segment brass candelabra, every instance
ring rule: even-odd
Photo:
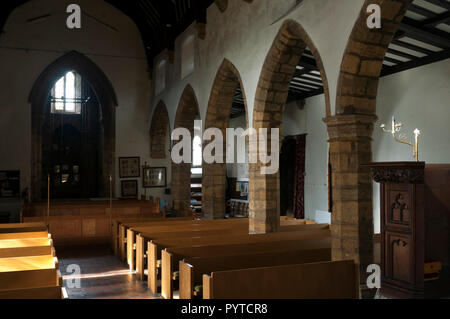
[[[395,117],[392,117],[392,126],[391,130],[386,129],[386,125],[382,123],[381,128],[382,128],[384,132],[392,134],[393,137],[396,142],[408,145],[413,149],[413,156],[418,163],[419,159],[419,136],[421,135],[421,131],[417,128],[414,130],[415,142],[414,144],[408,141],[407,140],[405,134],[400,134],[397,138],[397,133],[399,133],[404,125],[400,122],[396,122]]]

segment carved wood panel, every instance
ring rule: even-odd
[[[411,235],[402,235],[394,234],[390,232],[386,232],[386,235],[385,246],[386,244],[385,277],[397,281],[401,281],[409,283],[414,282],[415,275],[414,252],[414,246]]]

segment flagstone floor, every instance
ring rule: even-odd
[[[82,248],[57,248],[56,252],[60,263],[59,267],[64,279],[64,286],[68,293],[69,299],[160,299],[160,295],[153,295],[147,287],[147,283],[138,279],[134,273],[130,272],[124,264],[111,253],[108,247],[86,247]],[[79,269],[81,273],[79,284],[70,276],[75,269]]]

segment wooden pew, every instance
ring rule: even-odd
[[[159,258],[162,254],[161,250],[169,248],[181,247],[206,246],[216,245],[217,246],[224,246],[236,244],[240,245],[244,244],[259,243],[268,244],[271,242],[276,242],[294,240],[300,240],[322,238],[329,238],[331,235],[328,225],[308,225],[309,226],[314,226],[314,229],[306,229],[298,231],[290,231],[275,233],[254,235],[242,234],[244,235],[222,236],[220,235],[207,237],[175,238],[170,238],[148,241],[147,261],[148,277],[148,286],[153,293],[157,293],[157,276],[158,262]],[[160,264],[168,264],[169,272],[171,274],[175,264],[172,259],[172,255],[168,254],[166,260],[161,260]],[[324,229],[317,228],[320,226]]]
[[[248,228],[248,220],[242,219],[227,220],[223,219],[224,220],[189,220],[191,221],[182,220],[165,224],[164,223],[158,224],[153,223],[144,225],[139,224],[134,227],[130,227],[127,229],[126,242],[126,260],[131,270],[135,269],[134,265],[136,256],[135,257],[136,237],[139,233],[153,234],[160,232],[174,231],[181,231],[215,229],[219,230],[230,227],[235,227]],[[122,226],[126,228],[126,225]]]
[[[126,246],[128,242],[134,247],[136,243],[136,235],[139,231],[143,232],[145,231],[144,226],[152,227],[157,225],[155,222],[159,222],[158,225],[163,225],[166,222],[175,227],[175,225],[184,225],[190,227],[187,225],[206,224],[229,224],[233,223],[242,224],[248,223],[248,218],[232,219],[203,220],[193,220],[189,217],[180,217],[176,218],[172,218],[160,220],[150,220],[124,221],[118,223],[118,240],[119,244],[118,251],[119,257],[123,262],[127,262],[127,250]],[[282,219],[280,221],[282,226],[304,224],[314,224],[316,223],[304,220],[292,219],[288,220]],[[128,238],[129,231],[127,230],[131,228],[133,233],[129,233],[133,236]],[[140,228],[138,230],[133,228]]]
[[[147,221],[166,220],[165,216],[161,216],[161,215],[156,214],[154,215],[149,215],[145,217],[138,217],[116,218],[112,220],[112,232],[111,230],[112,238],[112,245],[113,251],[115,256],[119,256],[120,244],[120,225],[124,223],[147,222]]]
[[[203,274],[208,274],[212,272],[219,271],[233,270],[250,268],[276,266],[297,264],[318,262],[331,260],[331,246],[329,241],[322,249],[298,249],[290,251],[261,253],[253,253],[242,255],[221,256],[209,257],[194,257],[188,258],[179,262],[179,281],[180,299],[193,299],[194,295],[202,295],[201,289],[194,290],[196,286],[198,287],[202,285]],[[172,295],[165,295],[165,291],[164,280],[162,283],[162,298],[172,298]]]
[[[356,299],[359,295],[357,271],[354,261],[335,261],[333,262],[325,262],[278,266],[224,271],[217,271],[203,275],[203,299],[338,299]]]
[[[144,273],[146,261],[147,246],[148,240],[158,240],[166,238],[207,237],[217,235],[218,232],[223,235],[227,235],[228,236],[236,234],[243,234],[247,231],[247,227],[232,227],[232,228],[197,230],[179,231],[167,230],[163,232],[153,233],[141,233],[136,236],[136,247],[135,251],[129,251],[130,254],[128,263],[130,270],[136,269],[136,274],[140,280],[144,280]]]
[[[118,228],[119,226],[119,250],[118,248],[119,259],[126,263],[126,256],[127,258],[126,252],[127,234],[127,230],[131,227],[136,227],[144,225],[153,225],[158,224],[162,225],[165,223],[169,223],[169,224],[173,223],[177,224],[178,223],[182,223],[186,221],[192,220],[192,218],[186,217],[176,217],[178,218],[156,219],[148,220],[144,221],[126,222],[126,221],[119,223]]]
[[[31,238],[49,238],[47,227],[44,223],[17,223],[15,224],[0,224],[0,240],[5,239],[10,239]]]
[[[64,287],[56,286],[51,286],[49,287],[44,287],[14,290],[0,291],[0,299],[68,299],[67,291]]]
[[[185,258],[200,257],[207,258],[225,256],[230,256],[251,254],[272,253],[284,253],[288,254],[292,251],[319,251],[327,253],[331,251],[331,237],[327,236],[328,237],[311,239],[305,238],[294,240],[286,240],[264,242],[243,244],[232,244],[224,246],[207,246],[187,247],[167,248],[161,252],[162,269],[161,270],[161,290],[164,296],[168,298],[172,298],[174,287],[173,288],[172,274],[176,271],[180,261]]]
[[[0,258],[0,292],[18,290],[48,287],[60,286],[61,281],[60,274],[58,270],[58,261],[56,257],[50,256],[33,256],[29,257]]]
[[[127,237],[131,239],[127,244],[127,263],[130,270],[136,269],[138,276],[144,280],[144,272],[147,241],[165,238],[192,237],[225,236],[236,235],[248,235],[248,223],[236,220],[234,221],[226,221],[219,223],[209,223],[205,222],[201,223],[192,223],[191,225],[163,226],[157,226],[141,228],[129,228]],[[280,230],[283,232],[288,231],[297,231],[303,229],[305,225],[293,225],[289,226],[282,226]],[[324,226],[311,226],[306,229],[323,228]],[[138,237],[134,233],[139,233]],[[136,244],[132,245],[135,240]]]
[[[27,256],[37,256],[54,255],[53,243],[51,239],[47,238],[26,238],[24,239],[14,239],[0,240],[0,258],[24,257]]]

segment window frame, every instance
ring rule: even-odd
[[[61,77],[56,81],[51,90],[51,94],[50,99],[51,108],[50,112],[53,114],[77,115],[81,115],[81,104],[82,106],[81,97],[81,93],[82,89],[81,86],[82,80],[81,75],[71,69],[70,71],[68,71]],[[68,101],[66,99],[67,81],[67,77],[70,72],[74,75],[74,97],[72,102]],[[56,85],[62,78],[64,83],[63,82],[64,95],[61,97],[56,97]],[[66,105],[70,103],[73,103],[75,107],[73,111],[67,110]],[[56,106],[57,103],[63,103],[63,109],[57,109]],[[81,101],[77,101],[78,98]]]

